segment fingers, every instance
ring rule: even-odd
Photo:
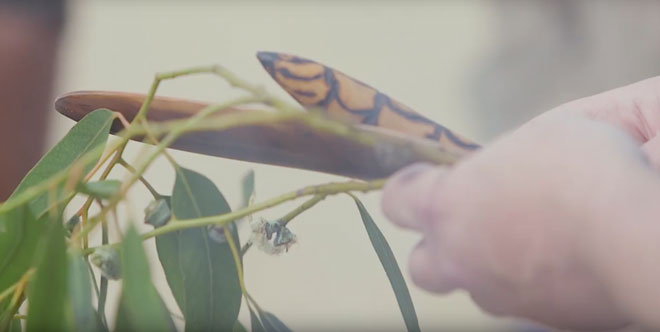
[[[437,197],[446,169],[435,167],[429,164],[416,164],[403,169],[396,173],[390,178],[386,184],[383,192],[381,205],[384,213],[390,220],[401,227],[415,229],[420,231],[424,231],[427,223],[432,222],[435,217],[433,211],[433,204],[436,203]]]
[[[409,268],[413,282],[418,286],[429,291],[439,293],[447,293],[459,287],[459,282],[458,268],[448,259],[441,257],[443,251],[437,250],[433,250],[432,243],[422,240],[410,255]]]
[[[437,228],[432,225],[441,221],[441,217],[435,208],[436,204],[442,204],[440,194],[447,170],[427,164],[416,164],[399,171],[388,182],[385,187],[382,198],[382,207],[385,214],[391,221],[402,227],[417,230],[428,238],[421,241],[411,254],[409,264],[409,269],[413,280],[418,286],[431,292],[444,293],[449,292],[459,287],[459,270],[448,257],[444,257],[447,251],[434,247],[438,244],[435,238]]]
[[[660,128],[660,77],[655,77],[626,86],[564,104],[555,110],[560,111],[576,112],[585,115],[593,120],[604,121],[614,125],[624,130],[641,144],[655,138]]]

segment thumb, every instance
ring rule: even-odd
[[[420,231],[425,231],[428,223],[433,222],[436,217],[435,208],[435,204],[441,187],[446,174],[448,170],[446,168],[438,167],[428,164],[419,163],[405,168],[396,173],[389,179],[384,188],[381,203],[382,209],[387,218],[401,227],[414,229]]]

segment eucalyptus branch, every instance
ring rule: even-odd
[[[145,176],[140,176],[139,179],[145,187],[151,194],[154,198],[154,199],[158,199],[162,197],[162,195],[156,191],[154,187],[143,177]],[[124,159],[120,159],[119,161],[118,159],[118,165],[119,164],[132,173],[136,173],[136,171],[134,167],[127,163]]]
[[[97,303],[97,308],[101,322],[105,326],[107,327],[107,320],[105,310],[105,306],[107,297],[108,287],[108,280],[101,272],[100,277],[100,289],[98,294]],[[102,223],[102,245],[107,245],[109,241],[108,234],[108,228],[107,223]],[[96,283],[96,280],[93,281]]]
[[[168,147],[182,135],[194,130],[198,124],[207,117],[218,111],[244,104],[257,102],[262,99],[258,97],[243,97],[227,103],[210,105],[204,108],[194,116],[187,119],[180,126],[172,128],[168,135],[156,146],[140,165],[136,167],[136,171],[122,186],[118,193],[113,197],[105,208],[98,215],[91,219],[89,225],[83,228],[76,236],[84,236],[90,232],[105,215],[119,203],[133,184],[138,181],[140,177],[157,157]],[[220,130],[251,124],[282,121],[295,115],[296,114],[284,113],[275,114],[269,113],[252,115],[231,114],[222,117],[225,121],[218,123],[215,129]]]
[[[240,288],[242,293],[247,296],[247,290],[244,281],[243,273],[243,269],[241,261],[241,257],[238,250],[228,226],[223,226],[223,231],[231,252],[236,266],[237,274],[239,281]]]
[[[19,280],[16,284],[13,295],[10,302],[9,307],[18,309],[17,304],[21,303],[23,298],[25,289],[29,280],[35,271],[34,267],[25,273]]]
[[[318,194],[314,196],[278,220],[278,222],[285,226],[293,219],[305,211],[316,205],[319,202],[326,198],[327,195]],[[241,249],[241,256],[245,255],[245,254],[252,246],[252,242],[248,241]]]
[[[316,205],[319,202],[326,198],[326,195],[321,194],[317,194],[310,199],[306,201],[298,207],[287,214],[278,220],[283,226],[287,225],[290,221],[305,211]]]
[[[194,67],[170,72],[160,73],[156,74],[148,93],[143,103],[135,117],[133,122],[136,123],[141,119],[146,117],[146,114],[155,96],[157,90],[160,84],[164,80],[173,79],[178,77],[183,76],[191,75],[201,73],[208,73],[211,67],[207,66],[203,66],[201,67]]]
[[[265,101],[282,110],[293,110],[298,108],[290,105],[277,97],[267,95],[262,87],[254,85],[240,78],[224,67],[219,65],[211,65],[209,66],[202,66],[169,72],[161,73],[157,74],[153,82],[146,99],[134,119],[134,123],[146,118],[146,114],[148,110],[148,105],[150,105],[160,84],[164,80],[173,79],[178,77],[199,74],[213,74],[223,79],[233,87],[241,89],[250,93],[256,97],[263,97]]]
[[[188,219],[173,219],[165,225],[143,234],[142,236],[144,240],[176,231],[184,229],[213,225],[223,226],[231,222],[255,213],[292,200],[311,195],[327,197],[327,196],[353,192],[368,192],[381,189],[384,185],[385,179],[366,182],[356,181],[351,181],[310,186],[302,188],[250,206],[236,211],[224,214],[212,216]],[[83,254],[87,255],[99,248],[118,245],[114,244],[84,249]]]
[[[0,293],[0,301],[1,303],[4,299],[9,297],[9,296],[14,294],[14,292],[19,285],[20,281],[12,285],[7,288]]]
[[[386,180],[376,180],[369,182],[350,181],[341,183],[332,183],[307,187],[281,195],[266,201],[252,205],[243,209],[220,215],[190,219],[178,220],[173,220],[167,224],[144,234],[142,238],[146,239],[183,229],[212,225],[216,225],[223,226],[230,222],[265,209],[305,196],[314,195],[328,196],[353,191],[357,191],[366,192],[381,189]]]
[[[146,135],[145,140],[149,139],[153,145],[159,145],[160,143],[158,139],[152,132],[149,125],[148,121],[146,119],[142,119],[139,121],[146,133]],[[168,150],[163,150],[162,154],[163,154],[170,163],[175,170],[176,168],[180,166],[178,164],[174,159],[167,151]]]
[[[134,320],[142,305],[161,305],[158,296],[154,297],[140,241],[185,229],[205,229],[209,226],[222,227],[235,266],[241,292],[251,310],[255,307],[258,312],[256,319],[264,324],[275,322],[284,327],[273,315],[262,310],[246,289],[242,256],[249,248],[249,243],[242,250],[232,235],[231,222],[278,205],[299,199],[305,201],[278,220],[279,229],[263,227],[267,237],[277,233],[273,243],[293,243],[278,240],[284,238],[280,232],[289,222],[331,195],[346,194],[356,198],[352,193],[379,190],[385,185],[384,179],[367,182],[351,181],[308,186],[229,213],[179,220],[171,210],[161,210],[166,203],[158,200],[157,212],[169,212],[170,217],[158,215],[160,220],[170,222],[138,236],[133,230],[124,241],[117,219],[118,204],[125,204],[130,211],[131,205],[126,196],[139,180],[156,199],[163,198],[145,178],[145,173],[161,155],[165,156],[178,172],[180,168],[167,150],[183,135],[194,132],[217,131],[246,126],[273,126],[277,129],[291,128],[303,134],[308,130],[324,139],[336,137],[338,145],[353,143],[361,148],[371,148],[374,154],[386,153],[382,160],[394,160],[400,156],[398,148],[404,153],[404,159],[411,157],[423,157],[427,160],[447,164],[458,160],[458,156],[438,148],[436,144],[384,134],[355,125],[331,120],[318,113],[301,112],[300,108],[266,93],[262,87],[248,83],[221,66],[201,66],[156,75],[140,108],[131,123],[120,113],[99,113],[104,122],[90,121],[92,128],[98,128],[92,141],[96,146],[83,154],[79,153],[56,164],[58,168],[65,167],[47,178],[38,177],[42,182],[28,188],[0,206],[0,214],[29,203],[34,199],[42,199],[47,194],[48,214],[61,223],[63,210],[79,192],[89,195],[78,212],[82,220],[72,219],[66,226],[79,224],[69,238],[66,248],[87,255],[101,248],[121,248],[121,263],[125,273],[122,297],[133,308],[127,321]],[[232,86],[246,91],[248,95],[228,102],[206,106],[189,118],[159,122],[149,122],[147,115],[162,81],[182,76],[203,73],[211,74],[222,78]],[[207,273],[211,280],[220,276],[215,269],[202,266],[183,265],[179,261],[177,265],[163,266],[173,294],[181,294],[176,287],[183,286],[183,302],[188,304],[190,287],[199,288],[199,283],[187,277]],[[21,272],[27,270],[14,285],[0,291],[0,302],[8,302],[7,311],[0,318],[0,329],[10,325],[8,319],[26,319],[16,312],[26,298],[26,287],[32,287],[31,276],[36,268],[25,267]],[[86,260],[96,292],[98,317],[107,330],[105,311],[109,280],[102,275],[99,286],[89,259]],[[61,242],[52,242],[52,264],[39,265],[40,270],[66,268],[66,251]],[[122,156],[130,139],[139,139],[154,146],[139,154],[134,163],[129,164]],[[35,285],[35,294],[42,294],[51,303],[56,300],[63,303],[71,300],[65,293],[57,294],[49,291],[49,284]],[[199,326],[219,323],[222,317],[214,312],[211,316],[203,314],[196,323],[194,318],[186,317],[186,325]],[[93,179],[106,180],[118,163],[127,170],[124,181],[111,181],[91,184],[85,183]],[[153,310],[141,312],[150,323],[165,321],[162,330],[171,325],[170,318]],[[102,229],[100,246],[88,248],[87,237],[100,223]],[[116,134],[119,139],[107,141],[109,122],[121,122],[125,127]],[[256,103],[265,107],[269,112],[250,111],[234,112],[230,108]],[[109,245],[109,225],[111,216],[122,240]],[[219,262],[231,264],[227,256],[211,256],[207,245],[195,249],[206,250],[209,264]],[[165,245],[171,245],[170,249],[191,248],[183,242],[200,240],[192,237],[184,237]],[[375,242],[376,249],[389,277],[398,300],[401,287],[394,282]],[[67,149],[71,141],[86,143],[73,131],[59,146]],[[95,200],[99,203],[100,211],[91,217],[90,206]],[[200,200],[197,209],[213,207],[213,201]],[[223,290],[211,282],[205,292]],[[254,183],[244,182],[244,192],[252,191]],[[194,270],[177,276],[173,283],[168,273],[179,273]],[[205,181],[199,186],[200,194],[210,185]],[[404,317],[415,309],[407,310],[400,304]],[[217,303],[212,296],[210,303],[204,299],[200,304]],[[38,297],[30,297],[30,302],[40,303]],[[47,310],[50,306],[42,311],[53,317],[55,313]],[[196,186],[191,185],[186,188],[191,194]],[[240,301],[229,304],[239,309]],[[58,280],[61,286],[67,286],[66,280]],[[112,263],[116,264],[115,253],[111,253]],[[105,261],[100,265],[104,273],[109,271],[104,268]],[[42,317],[35,313],[35,319],[38,323]],[[59,310],[58,315],[66,315],[66,311]],[[91,145],[85,145],[83,151],[90,149]],[[53,319],[49,326],[59,323]],[[141,322],[137,326],[148,326]],[[87,298],[84,305],[90,305]]]
[[[157,74],[148,93],[132,123],[128,123],[121,113],[115,113],[124,125],[124,129],[120,134],[120,140],[116,148],[107,153],[95,166],[85,179],[87,182],[96,171],[109,157],[116,150],[114,157],[109,164],[101,178],[102,180],[106,178],[116,163],[122,160],[122,155],[129,140],[139,134],[135,128],[139,122],[143,127],[144,133],[150,136],[146,121],[146,114],[155,96],[158,87],[161,81],[191,74],[207,72],[209,68],[205,67],[196,67],[188,69],[160,74]],[[91,196],[81,209],[80,214],[88,209],[91,204]],[[167,154],[166,156],[173,162],[173,159]],[[143,179],[140,174],[138,179]],[[155,143],[157,141],[153,138]],[[86,239],[86,232],[84,235]]]
[[[113,157],[104,171],[101,175],[100,178],[101,181],[107,179],[114,166],[121,158],[126,145],[120,145],[114,153],[114,157]],[[82,217],[83,215],[88,216],[88,211],[95,197],[90,196],[83,205],[78,213]],[[86,235],[83,239],[83,248],[88,248],[88,239]],[[87,218],[83,218],[83,227],[87,222]],[[105,234],[107,231],[107,227],[104,227],[104,232],[105,236],[107,237],[107,234]],[[90,180],[87,177],[86,180]]]

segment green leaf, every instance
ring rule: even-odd
[[[238,321],[236,321],[234,326],[232,330],[232,332],[247,332],[246,328]]]
[[[103,331],[105,330],[96,311],[92,308],[91,288],[92,287],[89,268],[87,263],[79,253],[71,253],[69,256],[69,264],[68,287],[70,299],[72,307],[73,317],[73,331]]]
[[[12,320],[9,326],[8,331],[13,332],[22,332],[22,327],[21,320],[19,319],[12,319]]]
[[[266,311],[258,311],[265,331],[268,332],[291,332],[293,331],[284,324],[284,323],[271,313]]]
[[[185,318],[186,330],[190,331],[207,330],[229,331],[233,328],[240,310],[241,292],[235,263],[227,241],[217,242],[211,238],[207,226],[173,232],[156,238],[158,255],[171,290]],[[173,214],[179,219],[187,219],[221,214],[230,212],[229,205],[214,184],[207,177],[179,166],[171,200]],[[234,226],[232,233],[235,244],[239,245],[237,233]]]
[[[84,154],[93,150],[99,152],[97,158],[92,162],[86,165],[84,169],[84,175],[91,169],[102,153],[101,149],[95,150],[99,146],[105,145],[113,119],[113,114],[110,110],[100,109],[87,115],[70,130],[65,137],[48,152],[29,172],[24,178],[9,198],[10,200],[22,192],[33,186],[41,183],[47,180],[52,176],[68,167]],[[35,216],[39,216],[46,210],[49,196],[45,193],[35,199],[30,203],[30,207]]]
[[[251,199],[254,194],[255,186],[255,175],[253,170],[249,170],[247,174],[245,174],[242,180],[242,199],[243,197],[242,207],[247,207],[249,204]]]
[[[78,190],[83,193],[96,198],[110,198],[119,191],[121,184],[120,180],[105,180],[101,181],[83,183],[79,186]]]
[[[252,332],[265,332],[265,329],[260,320],[258,316],[249,305],[248,307],[250,316]]]
[[[147,259],[142,246],[142,239],[132,226],[125,235],[121,250],[122,269],[124,274],[122,291],[117,316],[116,331],[175,331],[175,327],[169,312],[152,283]]]
[[[4,290],[16,283],[34,262],[34,256],[37,245],[44,228],[43,220],[36,220],[32,213],[28,209],[26,204],[13,209],[5,213],[0,214],[0,256],[0,291]]]
[[[35,254],[45,225],[43,220],[37,220],[28,209],[27,205],[21,205],[0,215],[0,292],[5,290],[15,284],[28,270],[35,263]],[[11,318],[18,308],[14,307],[9,308],[9,299],[0,302],[0,331],[6,329],[11,322]]]
[[[51,219],[46,221],[49,231],[44,233],[38,254],[39,255],[35,273],[32,277],[28,289],[28,306],[26,331],[39,331],[52,330],[61,331],[68,330],[67,317],[68,313],[66,304],[68,300],[67,288],[67,276],[68,272],[65,237],[65,232],[59,220]]]
[[[415,309],[407,286],[391,249],[385,238],[367,211],[362,202],[355,198],[356,203],[370,240],[386,273],[396,297],[398,304],[408,330],[409,331],[420,331]]]
[[[43,224],[46,220],[41,220],[48,206],[49,193],[44,193],[23,206],[14,207],[9,211],[0,207],[0,240],[0,292],[15,283],[28,269],[34,262],[34,256],[38,241],[43,231]],[[66,136],[56,145],[31,169],[12,194],[8,201],[10,201],[30,187],[40,184],[71,165],[84,154],[91,151],[98,151],[97,160],[107,139],[113,118],[112,112],[105,110],[97,110],[88,115],[72,128]],[[88,172],[96,161],[92,160],[83,168],[84,174]],[[55,194],[58,201],[62,196],[60,187]],[[0,330],[7,327],[3,319],[0,323]],[[6,307],[6,303],[0,303],[0,311]]]

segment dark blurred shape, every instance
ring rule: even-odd
[[[474,74],[470,98],[474,103],[470,113],[482,138],[490,138],[515,127],[544,111],[568,101],[618,87],[660,74],[660,19],[660,1],[637,0],[613,1],[536,0],[532,1],[499,0],[484,2],[490,6],[495,19],[495,38],[491,53],[486,55],[483,65]]]
[[[52,108],[51,94],[58,41],[64,18],[64,0],[5,0],[0,2],[0,201],[6,199],[29,169],[37,162],[42,153],[44,137],[49,112]]]

